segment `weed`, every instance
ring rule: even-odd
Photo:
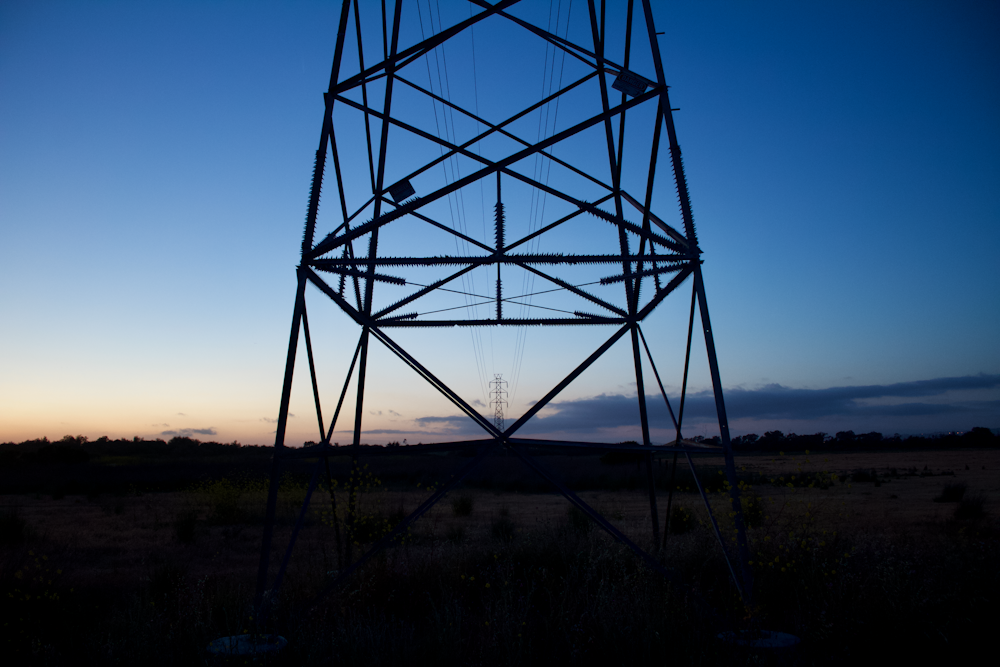
[[[741,495],[741,506],[745,525],[749,528],[755,528],[761,526],[764,520],[765,513],[762,499],[755,492],[748,492]]]
[[[392,530],[398,522],[393,522],[392,518],[385,516],[380,512],[370,512],[372,513],[359,514],[355,519],[352,526],[352,532],[353,540],[358,544],[365,544],[372,543],[380,539]]]
[[[154,603],[167,604],[176,600],[182,586],[185,577],[185,573],[183,568],[173,563],[167,563],[156,566],[149,576],[149,593]]]
[[[463,541],[465,536],[465,529],[460,526],[450,526],[446,532],[446,538],[449,542],[457,544]]]
[[[671,534],[683,534],[688,532],[697,525],[696,519],[688,509],[680,505],[676,505],[672,508],[669,526],[669,530]]]
[[[472,513],[473,507],[473,498],[467,495],[462,495],[452,499],[451,504],[453,515],[457,517],[467,517]]]
[[[516,529],[515,523],[509,518],[509,512],[505,512],[505,508],[501,508],[499,516],[495,518],[491,521],[490,532],[493,539],[501,542],[508,543],[513,540]]]

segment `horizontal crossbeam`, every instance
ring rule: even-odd
[[[574,255],[556,253],[548,254],[539,253],[535,254],[511,254],[476,256],[394,257],[376,257],[334,258],[314,259],[308,264],[318,269],[355,266],[422,266],[463,265],[484,266],[500,264],[511,265],[529,265],[536,264],[559,265],[594,264],[619,264],[626,262],[652,261],[677,262],[695,259],[695,257],[686,255],[659,255],[655,256],[634,254]]]
[[[495,173],[571,136],[579,133],[627,110],[650,100],[660,93],[659,89],[654,88],[619,105],[579,123],[535,144],[453,182],[432,193],[414,199],[399,208],[365,224],[360,225],[353,230],[336,236],[330,235],[314,247],[308,258],[317,258],[354,239],[365,235],[393,221],[402,217],[410,211],[415,210]],[[473,158],[480,161],[484,159],[472,153]],[[441,142],[438,138],[432,137],[434,141]],[[662,244],[669,245],[670,241]]]

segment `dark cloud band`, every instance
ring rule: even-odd
[[[727,413],[730,421],[745,419],[772,419],[811,420],[830,417],[849,418],[940,416],[990,412],[1000,414],[1000,400],[972,400],[950,399],[945,394],[956,391],[984,392],[1000,387],[1000,375],[980,375],[943,378],[886,385],[849,386],[823,389],[795,389],[773,384],[754,389],[733,388],[725,391]],[[635,397],[607,394],[589,398],[553,403],[556,413],[538,418],[532,426],[533,431],[583,431],[599,428],[613,428],[638,424],[638,407]],[[716,418],[715,399],[709,390],[687,395],[685,407],[685,421],[710,421]],[[651,427],[670,428],[672,424],[662,396],[646,396]],[[939,400],[875,403],[869,401],[935,397]]]
[[[845,386],[822,389],[798,389],[772,384],[753,389],[738,388],[726,389],[725,398],[729,420],[789,420],[804,421],[824,419],[895,419],[954,416],[957,421],[975,415],[1000,415],[1000,400],[994,398],[1000,385],[1000,375],[979,374],[882,385]],[[593,397],[551,403],[547,414],[536,416],[520,433],[583,433],[594,430],[636,426],[640,422],[636,397],[617,394],[603,394]],[[449,435],[480,434],[481,430],[465,415],[423,417],[414,420],[421,430],[444,431]],[[685,424],[713,422],[717,417],[712,391],[689,393],[685,406]],[[671,429],[672,423],[662,396],[649,394],[646,398],[650,424],[654,428]],[[952,391],[979,394],[975,398],[955,398],[949,395]],[[671,396],[673,409],[677,409],[677,396]]]

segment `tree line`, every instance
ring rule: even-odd
[[[898,434],[886,436],[878,432],[871,432],[858,434],[850,430],[837,432],[834,436],[822,432],[803,435],[792,433],[786,434],[779,430],[765,432],[763,436],[752,433],[735,437],[731,440],[734,450],[743,452],[762,451],[768,452],[817,450],[830,451],[842,450],[889,449],[911,450],[923,449],[982,448],[1000,447],[1000,438],[990,428],[975,427],[968,431],[929,435],[913,435],[905,437]],[[696,437],[692,440],[721,445],[719,436],[711,438]]]
[[[236,441],[225,443],[210,441],[204,442],[192,437],[176,436],[169,440],[134,438],[111,439],[105,436],[92,440],[82,435],[67,435],[55,442],[46,437],[18,442],[0,443],[0,463],[83,463],[103,457],[192,458],[227,456],[248,457],[270,457],[272,445],[244,445]],[[969,431],[930,435],[888,436],[875,432],[857,434],[849,430],[830,435],[822,432],[811,434],[784,433],[780,430],[768,431],[762,436],[752,433],[733,437],[731,441],[735,452],[829,451],[852,450],[987,448],[1000,447],[1000,437],[989,428],[975,427]],[[708,438],[696,436],[690,440],[711,445],[722,445],[719,436]],[[382,450],[382,446],[363,444],[361,448]],[[397,442],[391,442],[386,447],[405,449]],[[620,452],[608,452],[613,457]]]

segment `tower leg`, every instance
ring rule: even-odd
[[[368,351],[369,347],[369,330],[367,326],[362,331],[358,376],[354,431],[352,447],[352,467],[350,476],[347,514],[345,518],[345,529],[346,535],[344,565],[350,565],[353,557],[353,546],[356,511],[357,490],[360,476],[359,463],[360,439],[361,435]]]
[[[697,292],[702,325],[704,330],[706,348],[711,374],[725,462],[726,476],[730,486],[730,494],[736,527],[740,566],[743,583],[741,592],[745,604],[749,606],[751,602],[753,580],[749,564],[749,548],[740,500],[739,483],[736,474],[718,364],[700,265],[696,264],[694,272],[695,288]]]
[[[284,442],[293,376],[302,314],[304,309],[305,273],[300,270],[298,274],[298,282],[285,368],[284,379],[277,423],[269,486],[254,605],[256,611],[261,609],[266,588],[278,488],[280,480],[280,461],[284,448]]]
[[[649,434],[648,418],[639,346],[638,327],[633,325],[631,332],[633,353],[642,431],[643,445],[647,447],[652,446]],[[648,490],[652,525],[653,542],[654,548],[660,544],[659,527],[652,459],[652,453],[648,453],[645,457]]]

